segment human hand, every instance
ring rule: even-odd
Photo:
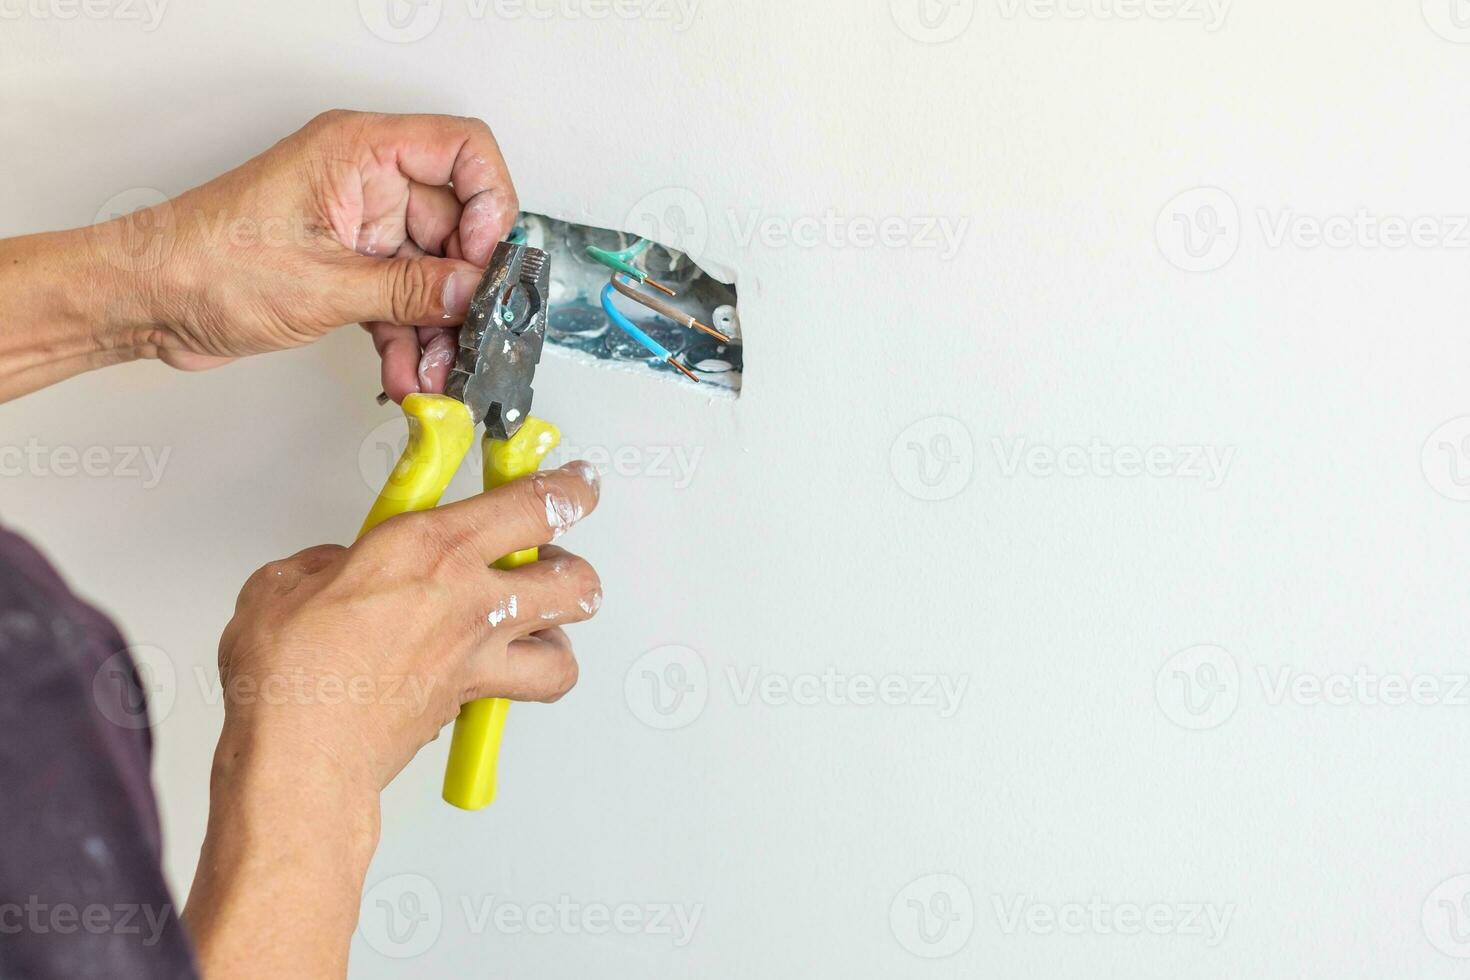
[[[602,601],[599,580],[590,563],[557,547],[542,547],[539,561],[506,572],[488,566],[502,555],[547,543],[596,507],[599,490],[595,468],[579,461],[434,510],[392,518],[348,548],[322,545],[262,567],[246,583],[220,643],[219,662],[227,712],[221,745],[246,745],[274,760],[323,756],[348,776],[354,789],[374,795],[471,700],[487,697],[554,702],[575,684],[579,668],[561,626],[591,618]]]
[[[442,391],[454,358],[456,331],[494,246],[512,229],[518,212],[517,195],[490,128],[477,119],[430,115],[389,115],[332,110],[247,163],[171,201],[87,230],[93,241],[126,255],[151,242],[160,257],[147,271],[152,331],[143,348],[172,366],[191,370],[215,366],[236,357],[308,344],[336,327],[357,321],[369,329],[382,359],[382,387],[396,401],[415,391]]]
[[[185,915],[203,976],[234,976],[248,963],[251,976],[344,976],[364,880],[379,834],[379,792],[467,701],[489,696],[554,702],[575,683],[578,667],[562,625],[591,618],[601,602],[600,582],[589,563],[558,548],[542,546],[538,562],[504,572],[487,566],[504,554],[549,542],[596,507],[599,489],[592,466],[573,463],[431,511],[393,517],[348,547],[320,546],[263,567],[247,581],[219,646],[225,717],[211,775],[209,822]]]

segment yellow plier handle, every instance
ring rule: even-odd
[[[461,809],[478,810],[492,804],[496,794],[498,757],[501,739],[510,704],[505,698],[486,698],[463,705],[454,727],[442,791],[443,800]],[[545,457],[560,442],[560,433],[552,423],[530,416],[510,440],[499,440],[486,435],[482,441],[484,488],[489,490],[535,472]],[[538,560],[538,548],[530,548],[507,555],[495,562],[495,568],[512,569]]]
[[[402,404],[410,434],[404,451],[359,532],[359,537],[396,514],[426,510],[436,506],[472,444],[475,425],[469,409],[459,400],[444,395],[412,394]],[[466,810],[479,810],[494,802],[499,746],[510,702],[492,697],[464,705],[455,724],[442,795],[447,802]],[[559,431],[549,423],[530,416],[509,441],[484,437],[484,487],[489,490],[536,471],[545,457],[559,443]],[[510,569],[538,560],[538,549],[532,548],[509,554],[495,563],[497,568]]]

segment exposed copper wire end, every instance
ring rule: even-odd
[[[732,338],[711,327],[691,318],[688,325],[695,330],[727,344],[732,343]]]
[[[682,373],[691,380],[698,383],[700,380],[691,370],[677,360],[674,355],[670,355],[667,359],[667,363]]]
[[[677,296],[676,292],[668,287],[650,278],[645,277],[642,283],[652,287],[670,297]]]

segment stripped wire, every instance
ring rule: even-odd
[[[601,305],[608,318],[618,327],[658,357],[696,383],[700,380],[692,371],[677,360],[675,356],[636,325],[617,309],[613,301],[615,285],[611,280],[601,291]]]
[[[610,282],[621,294],[643,305],[678,324],[705,334],[723,343],[732,343],[732,339],[714,328],[702,323],[691,315],[684,312],[663,300],[640,292],[633,285],[614,274]]]
[[[590,244],[585,247],[586,254],[595,261],[614,271],[628,275],[641,285],[646,284],[671,297],[676,295],[674,290],[648,277],[647,273],[632,264],[632,260],[643,253],[652,243],[649,239],[640,239],[633,246],[619,251],[610,251]]]

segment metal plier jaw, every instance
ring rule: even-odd
[[[483,421],[490,437],[503,440],[513,437],[530,414],[534,392],[532,384],[545,341],[550,287],[550,258],[546,252],[528,245],[501,243],[496,246],[486,272],[474,294],[460,332],[457,358],[447,383],[446,393],[464,402],[476,423]]]

